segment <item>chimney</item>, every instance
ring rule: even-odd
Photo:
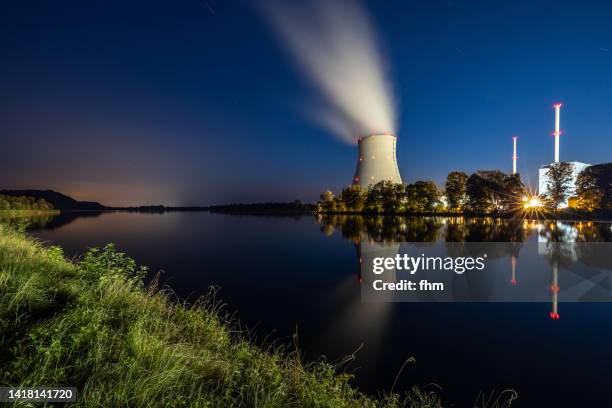
[[[555,138],[555,143],[554,162],[557,163],[559,162],[559,138],[561,134],[560,127],[560,109],[562,105],[561,103],[557,103],[553,105],[555,112],[555,130],[553,134]]]
[[[516,174],[517,172],[517,136],[513,136],[513,167],[512,174]]]

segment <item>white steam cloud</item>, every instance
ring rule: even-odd
[[[335,134],[352,143],[360,136],[376,133],[395,133],[396,129],[395,103],[389,82],[386,77],[383,59],[372,23],[357,0],[306,0],[297,2],[277,0],[270,0],[261,2],[264,13],[280,34],[287,47],[305,73],[322,92],[329,106],[324,109],[319,109],[314,115],[316,121]]]

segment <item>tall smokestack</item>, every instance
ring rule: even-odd
[[[517,136],[513,136],[513,167],[512,174],[516,174],[517,172]]]
[[[560,143],[559,138],[561,134],[560,127],[560,109],[562,105],[561,103],[557,103],[553,105],[555,112],[555,129],[554,133],[555,141],[555,145],[554,162],[557,163],[559,162],[559,145]]]
[[[358,184],[364,188],[382,181],[390,181],[396,183],[402,183],[396,159],[396,137],[390,134],[377,134],[361,137],[358,142],[359,146],[359,154],[357,166],[353,184]]]

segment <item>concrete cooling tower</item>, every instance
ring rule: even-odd
[[[357,168],[353,184],[359,184],[363,189],[384,180],[398,183],[402,182],[398,168],[396,158],[396,137],[389,134],[378,134],[361,137],[358,142],[359,148],[359,152]]]

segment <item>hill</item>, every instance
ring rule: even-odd
[[[98,211],[107,209],[109,208],[97,202],[82,201],[78,201],[71,197],[52,190],[0,190],[0,195],[13,196],[22,196],[33,197],[37,199],[42,199],[51,204],[54,209],[61,210],[84,211]]]

